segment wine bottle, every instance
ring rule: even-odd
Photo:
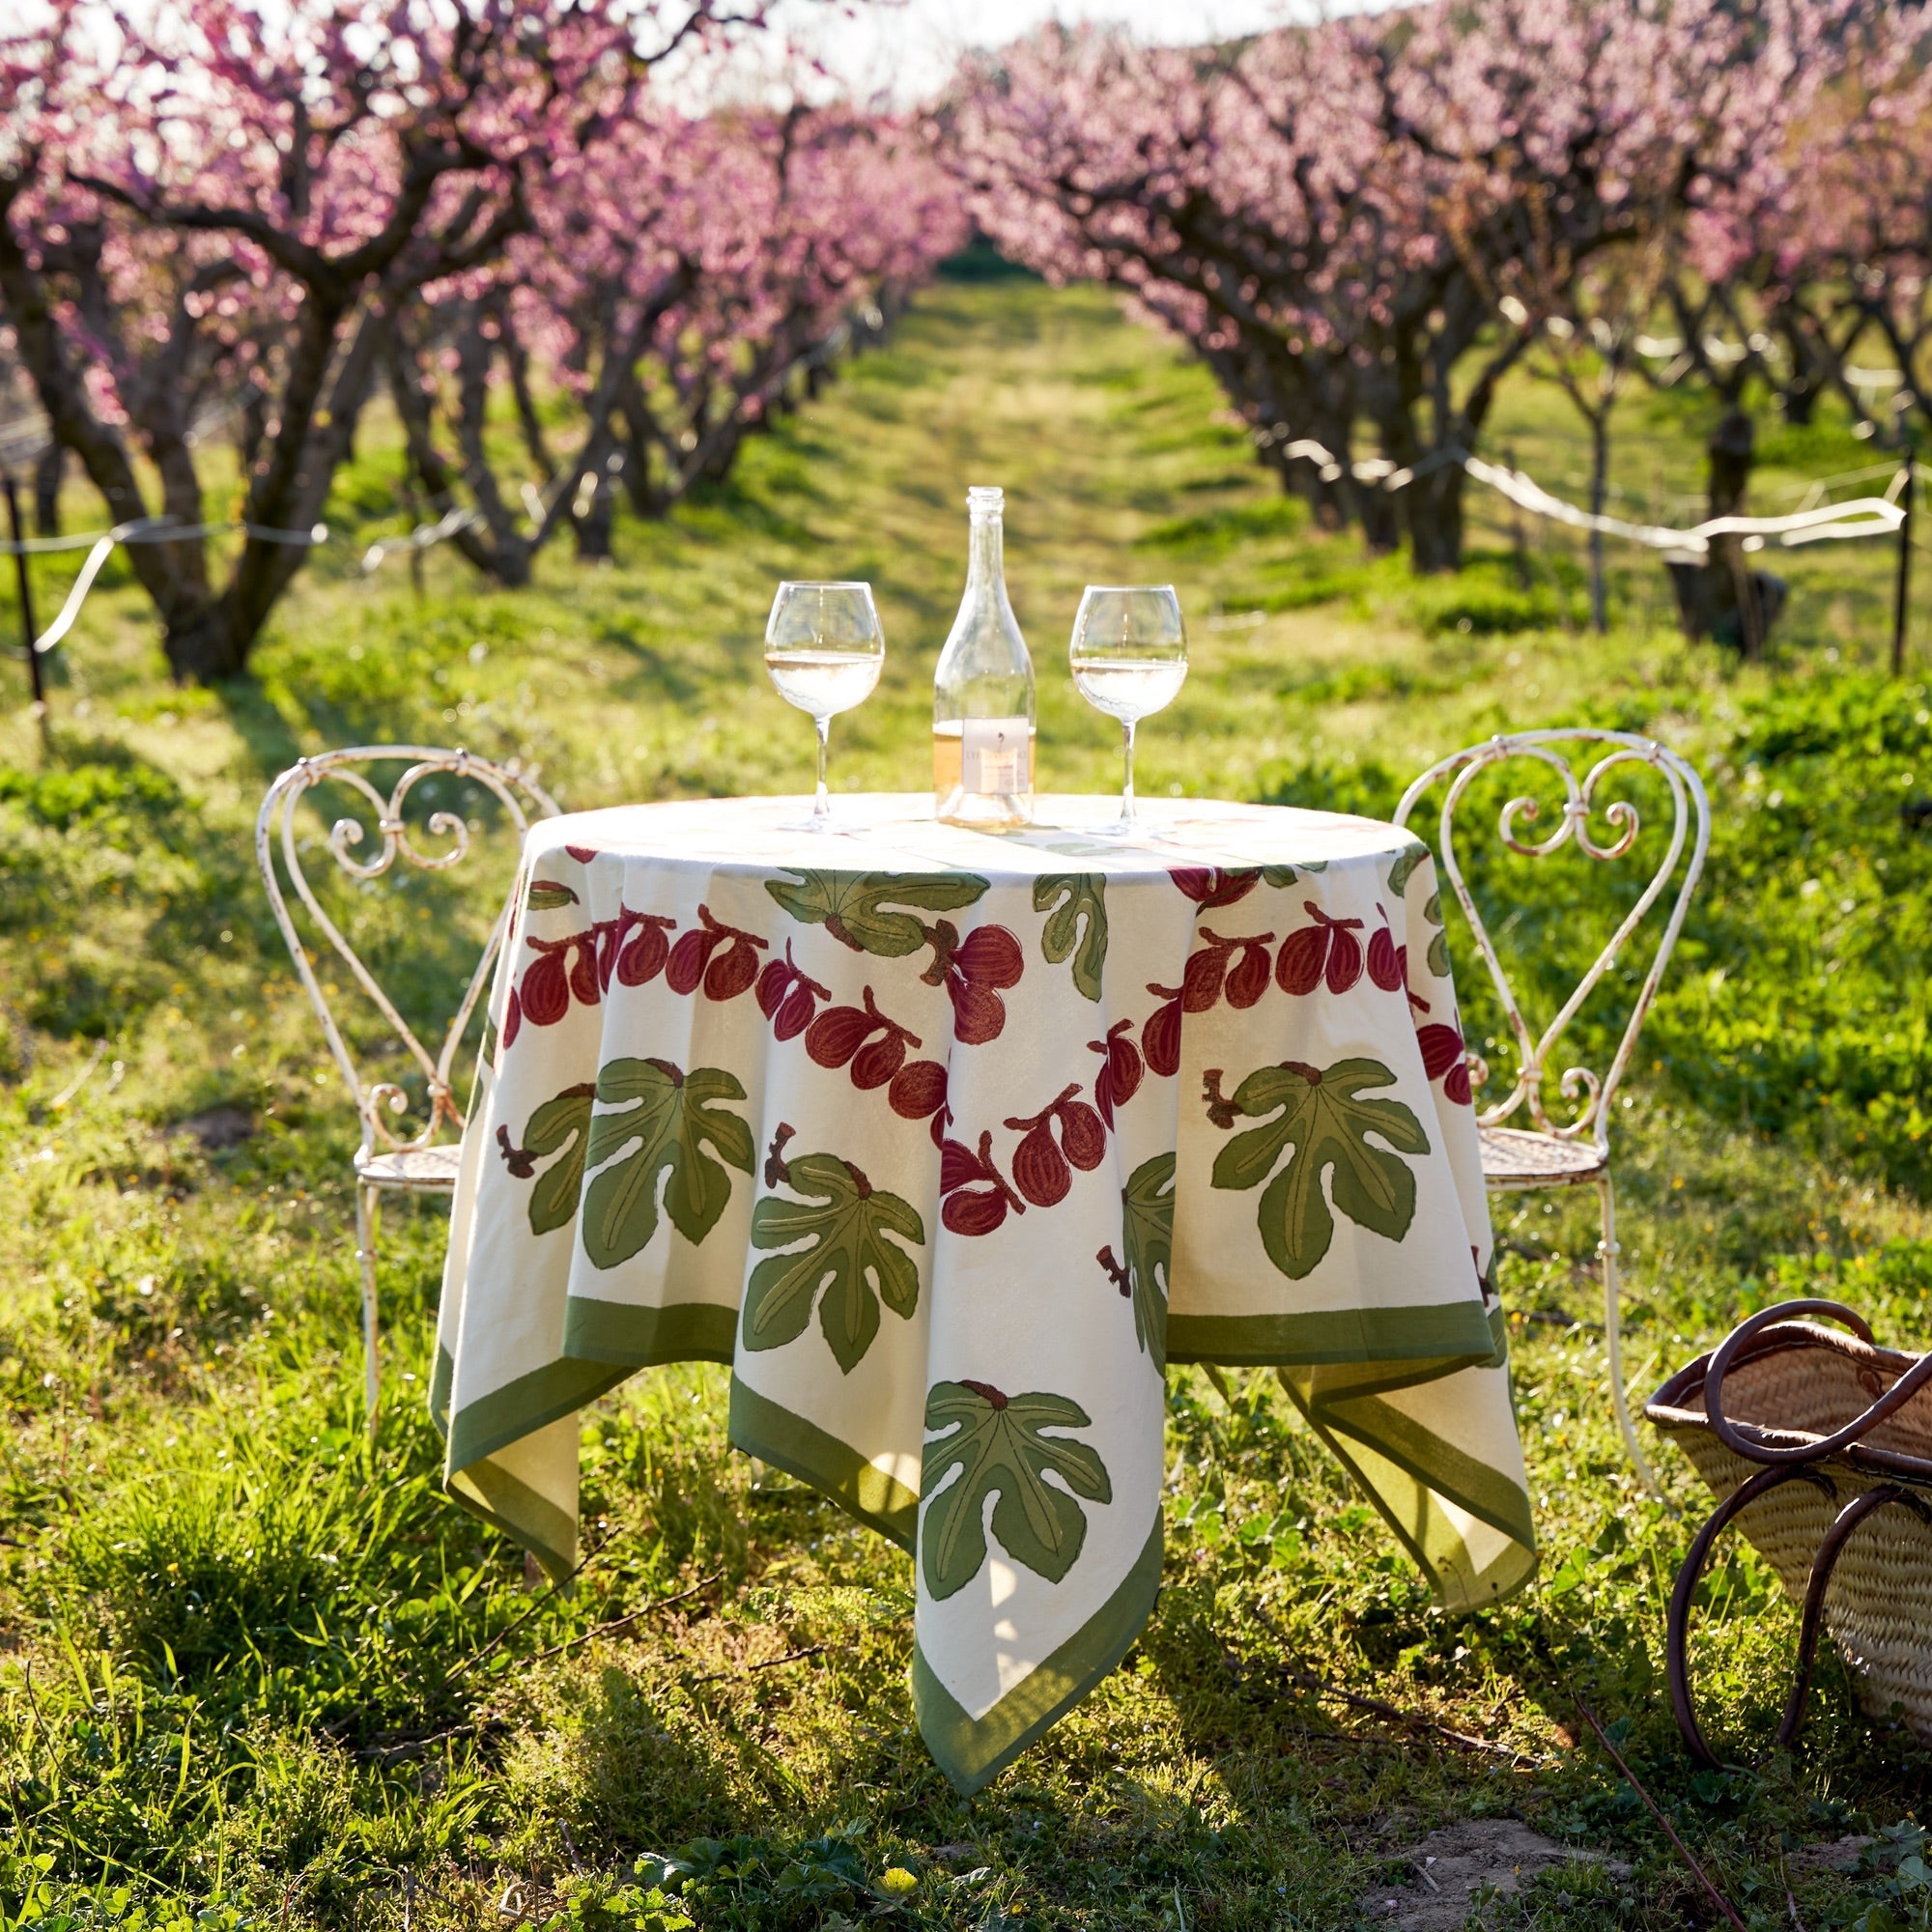
[[[987,831],[1011,830],[1029,824],[1033,817],[1036,699],[1033,665],[1007,595],[1003,571],[1003,490],[978,486],[969,490],[969,573],[962,602],[939,660],[934,682],[934,780],[936,815],[944,821]]]

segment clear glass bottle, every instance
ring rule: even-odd
[[[964,596],[937,666],[934,686],[934,781],[936,816],[945,821],[989,831],[1017,829],[1032,822],[1036,737],[1035,677],[1031,658],[1008,598],[1003,572],[1003,490],[977,486],[968,491],[970,528],[969,573]]]

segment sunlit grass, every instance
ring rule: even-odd
[[[572,1600],[528,1595],[519,1555],[442,1500],[422,1402],[444,1222],[434,1204],[390,1210],[382,1242],[390,1408],[377,1448],[362,1442],[347,1161],[354,1127],[254,879],[250,828],[267,779],[306,750],[414,737],[523,757],[567,804],[803,787],[811,733],[765,686],[757,643],[781,575],[867,576],[877,584],[891,654],[878,695],[834,730],[836,786],[923,787],[930,672],[961,585],[967,484],[1009,488],[1009,581],[1038,664],[1044,781],[1073,791],[1117,781],[1117,741],[1063,674],[1065,633],[1085,582],[1171,578],[1194,625],[1190,683],[1143,735],[1144,786],[1386,810],[1408,773],[1504,725],[1582,719],[1665,733],[1708,771],[1719,812],[1713,876],[1617,1121],[1633,1384],[1644,1390],[1765,1299],[1825,1290],[1868,1308],[1883,1339],[1921,1344],[1932,1279],[1924,1039],[1932,840],[1896,809],[1932,786],[1928,696],[1879,688],[1889,550],[1847,545],[1791,556],[1796,593],[1779,664],[1747,671],[1669,632],[1661,569],[1617,557],[1612,636],[1588,634],[1570,543],[1534,533],[1520,562],[1506,517],[1476,500],[1473,568],[1424,585],[1273,497],[1201,373],[1093,294],[1009,283],[933,293],[890,345],[749,451],[732,486],[660,527],[620,521],[615,564],[588,569],[554,549],[527,592],[482,588],[449,552],[362,578],[348,546],[298,584],[243,686],[175,691],[131,589],[97,598],[64,664],[46,769],[22,719],[0,726],[0,1387],[12,1413],[0,1468],[0,1906],[37,1925],[232,1914],[257,1925],[469,1926],[616,1893],[606,1922],[650,1925],[640,1856],[681,1856],[689,1909],[705,1928],[897,1924],[1110,1928],[1341,1926],[1407,1874],[1396,1857],[1447,1818],[1504,1811],[1632,1861],[1633,1877],[1538,1885],[1522,1923],[1678,1927],[1698,1911],[1689,1876],[1578,1725],[1580,1690],[1732,1893],[1765,1923],[1787,1923],[1780,1861],[1798,1843],[1898,1821],[1923,1801],[1924,1759],[1854,1715],[1833,1665],[1800,1753],[1737,1776],[1689,1775],[1662,1690],[1662,1607],[1687,1527],[1637,1490],[1610,1424],[1588,1203],[1534,1196],[1497,1205],[1519,1405],[1547,1558],[1539,1585],[1485,1616],[1445,1616],[1266,1376],[1171,1378],[1169,1567],[1159,1611],[1122,1668],[985,1795],[957,1801],[909,1727],[910,1569],[824,1501],[725,1448],[722,1371],[691,1367],[636,1378],[585,1421],[586,1570]],[[1699,1663],[1716,1727],[1754,1755],[1779,1712],[1796,1620],[1743,1548],[1716,1574]],[[462,939],[488,924],[510,847],[484,823],[481,877],[338,899],[422,1017],[451,994]],[[1634,406],[1618,476],[1694,485],[1698,427],[1676,403]],[[1574,493],[1581,470],[1558,396],[1527,387],[1507,397],[1503,432],[1527,469]],[[1608,900],[1557,873],[1527,928],[1533,983],[1550,986]],[[374,415],[330,521],[393,530],[396,449]],[[1284,1667],[1397,1703],[1505,1748],[1467,1752],[1306,1697]],[[1888,1882],[1792,1871],[1806,1925],[1842,1925]],[[246,1109],[258,1131],[214,1155],[173,1127],[218,1105]],[[1473,1034],[1498,1031],[1466,952],[1457,956]],[[677,1604],[582,1642],[593,1628],[686,1591]],[[1676,1498],[1700,1507],[1689,1470],[1662,1452]],[[1839,465],[1829,423],[1798,454]]]

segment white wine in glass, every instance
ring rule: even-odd
[[[1123,730],[1123,780],[1121,815],[1102,832],[1123,837],[1138,830],[1132,768],[1137,722],[1166,707],[1178,694],[1186,678],[1186,638],[1178,596],[1173,586],[1092,586],[1086,588],[1074,623],[1068,654],[1075,686],[1090,704],[1122,724]]]
[[[765,666],[779,695],[788,703],[813,717],[817,739],[817,776],[811,818],[784,829],[821,831],[831,830],[827,771],[830,719],[862,703],[876,687],[883,664],[884,640],[871,591],[867,582],[788,582],[780,583],[768,622],[765,643]]]

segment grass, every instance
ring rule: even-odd
[[[1193,675],[1142,740],[1144,787],[1387,810],[1407,773],[1504,724],[1583,720],[1661,732],[1702,765],[1718,807],[1711,873],[1617,1117],[1633,1383],[1645,1390],[1754,1306],[1797,1293],[1841,1293],[1904,1347],[1930,1341],[1932,830],[1898,809],[1932,791],[1932,694],[1882,681],[1888,546],[1793,553],[1794,602],[1776,666],[1746,670],[1669,633],[1662,570],[1618,557],[1609,638],[1583,629],[1575,552],[1478,503],[1471,569],[1421,584],[1273,499],[1200,372],[1093,293],[1001,282],[942,287],[820,402],[750,448],[734,483],[661,527],[622,523],[612,567],[548,554],[529,591],[492,593],[434,553],[423,591],[327,552],[287,603],[246,684],[177,692],[126,580],[98,596],[62,665],[47,758],[16,714],[0,730],[0,1385],[10,1415],[0,1472],[0,1926],[453,1928],[516,1917],[582,1926],[1185,1928],[1345,1927],[1407,1878],[1400,1854],[1445,1820],[1505,1813],[1630,1862],[1627,1879],[1571,1872],[1479,1908],[1483,1925],[1681,1927],[1706,1913],[1692,1881],[1576,1718],[1579,1690],[1752,1924],[1822,1928],[1932,1923],[1918,1823],[1932,1763],[1899,1729],[1859,1718],[1833,1663],[1800,1749],[1733,1775],[1690,1772],[1662,1688],[1662,1608],[1687,1527],[1636,1490],[1610,1424],[1587,1217],[1560,1197],[1497,1205],[1519,1408],[1546,1557],[1538,1585],[1486,1615],[1445,1615],[1265,1377],[1171,1377],[1169,1567],[1158,1612],[1120,1671],[984,1795],[959,1802],[909,1729],[910,1569],[889,1545],[724,1445],[722,1371],[640,1375],[585,1418],[586,1568],[574,1598],[528,1594],[518,1555],[440,1497],[438,1439],[421,1411],[444,1223],[433,1205],[391,1212],[381,1242],[392,1401],[373,1450],[360,1434],[347,1110],[260,895],[247,835],[266,780],[299,753],[357,740],[424,738],[524,758],[569,806],[805,785],[810,730],[765,688],[758,644],[772,582],[785,574],[870,577],[892,651],[878,695],[834,732],[838,787],[921,787],[929,676],[962,580],[966,483],[1008,483],[1009,582],[1040,669],[1041,759],[1055,789],[1114,783],[1116,744],[1057,670],[1063,635],[1084,582],[1171,577],[1194,623]],[[447,1003],[510,849],[500,821],[477,812],[481,869],[331,900],[422,1018]],[[1777,1719],[1796,1619],[1743,1544],[1715,1573],[1698,1655],[1714,1727],[1753,1757]],[[1511,935],[1546,995],[1614,903],[1601,881],[1557,868]],[[1698,423],[1670,397],[1633,407],[1619,481],[1639,493],[1694,480]],[[1558,397],[1526,384],[1505,397],[1503,436],[1527,469],[1575,494],[1576,447]],[[330,521],[392,529],[395,444],[373,420]],[[1302,1693],[1288,1666],[1503,1746],[1475,1752]],[[1888,1832],[1849,1877],[1792,1857],[1810,1840]],[[1862,449],[1829,421],[1776,457],[1815,469]],[[183,1125],[227,1106],[257,1131],[215,1152]],[[1498,1036],[1466,946],[1459,955],[1473,1037]],[[1662,1452],[1674,1495],[1700,1507],[1689,1470]],[[1515,902],[1523,881],[1492,864],[1484,888]],[[40,563],[48,608],[71,564]]]

